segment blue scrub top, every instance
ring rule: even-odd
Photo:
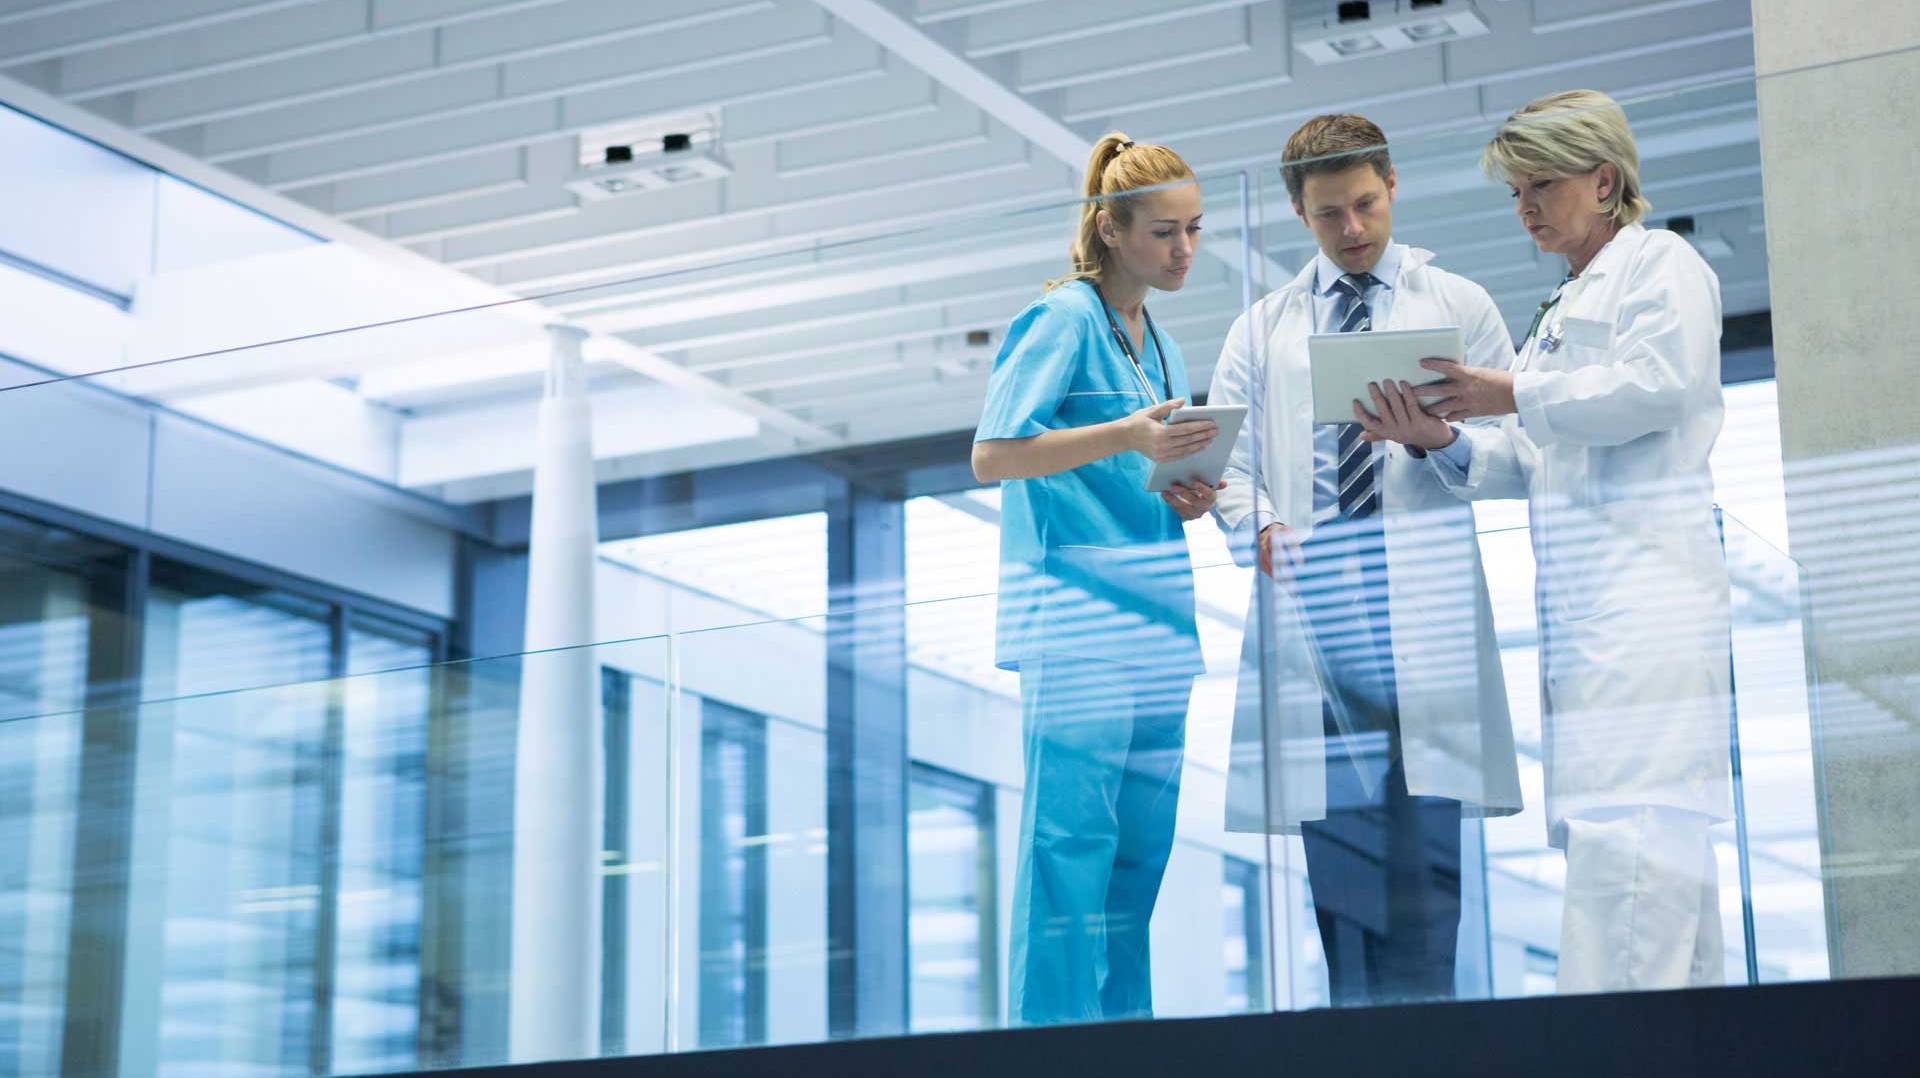
[[[1054,476],[1003,481],[996,661],[1001,668],[1017,670],[1023,660],[1045,656],[1071,656],[1165,669],[1170,674],[1198,675],[1203,669],[1194,616],[1193,578],[1182,521],[1160,496],[1144,489],[1152,463],[1131,450]],[[1113,337],[1101,300],[1090,282],[1076,281],[1050,290],[1013,320],[995,362],[975,440],[1016,439],[1119,419],[1162,400],[1161,363],[1166,365],[1173,397],[1191,399],[1185,366],[1176,344],[1163,330],[1157,334],[1168,354],[1159,356],[1150,333],[1140,359],[1147,377],[1144,383]]]

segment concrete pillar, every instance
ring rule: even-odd
[[[601,857],[604,771],[601,715],[595,652],[584,647],[593,637],[593,576],[597,530],[589,403],[585,395],[581,329],[554,325],[545,397],[540,407],[528,565],[525,638],[515,759],[511,969],[508,1048],[514,1061],[596,1056],[600,1029]]]
[[[1920,83],[1920,5],[1907,0],[1752,0],[1773,322],[1792,552],[1805,566],[1820,715],[1814,734],[1830,957],[1835,977],[1920,973],[1920,541],[1920,409],[1910,400],[1920,355],[1920,205],[1911,194],[1920,165],[1920,118],[1911,89]]]

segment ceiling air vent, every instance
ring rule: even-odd
[[[1293,37],[1296,48],[1317,64],[1329,64],[1485,35],[1490,29],[1468,0],[1342,0],[1330,16],[1294,24]]]
[[[721,151],[718,124],[713,116],[700,112],[587,130],[579,134],[577,166],[565,185],[585,199],[600,200],[682,185],[719,180],[732,174],[732,169]]]

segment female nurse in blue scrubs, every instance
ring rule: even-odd
[[[998,665],[1020,672],[1024,726],[1025,786],[1011,941],[1010,1019],[1020,1025],[1150,1016],[1148,926],[1173,840],[1189,690],[1202,667],[1195,625],[1192,576],[1182,525],[1212,508],[1215,489],[1183,485],[1159,495],[1144,489],[1151,464],[1199,453],[1218,433],[1212,422],[1166,423],[1189,392],[1184,363],[1172,339],[1153,323],[1145,304],[1149,290],[1178,291],[1195,257],[1202,202],[1192,171],[1174,151],[1111,134],[1092,151],[1072,274],[1055,282],[1012,322],[993,369],[971,459],[980,481],[1002,481],[1002,564],[996,647]]]

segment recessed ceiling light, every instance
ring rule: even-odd
[[[1410,39],[1423,44],[1461,36],[1450,23],[1443,21],[1434,21],[1408,24],[1402,27],[1402,32]]]
[[[1431,45],[1445,44],[1489,33],[1489,28],[1468,0],[1375,0],[1367,4],[1343,3],[1336,12],[1319,19],[1296,23],[1293,28],[1294,46],[1316,63],[1327,64]]]
[[[578,137],[577,167],[564,185],[587,200],[600,200],[724,178],[733,174],[730,164],[720,149],[718,121],[710,114],[694,113],[673,115],[585,130]]]

